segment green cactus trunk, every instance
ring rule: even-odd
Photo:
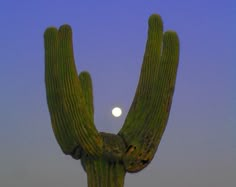
[[[74,60],[72,40],[72,31],[69,25],[64,25],[57,29],[52,27],[47,29],[44,34],[45,48],[45,78],[47,101],[53,130],[58,143],[65,154],[70,155],[75,159],[80,159],[83,167],[87,174],[89,187],[123,187],[126,172],[137,172],[143,169],[150,163],[154,156],[166,127],[172,101],[175,86],[179,57],[179,42],[177,34],[172,31],[167,31],[163,33],[163,24],[160,15],[152,15],[149,19],[148,37],[139,81],[133,102],[128,113],[123,126],[117,135],[97,131],[95,126],[94,119],[92,80],[88,72],[81,72],[78,76]]]
[[[95,159],[94,158],[86,157],[87,158],[82,158],[85,163],[87,176],[88,187],[123,187],[124,185],[125,174],[126,172],[124,167],[122,163],[116,162],[111,162],[103,158],[99,158]]]
[[[125,150],[125,146],[121,137],[108,133],[101,132],[100,134],[102,138],[103,143],[103,155],[99,157],[93,157],[85,153],[82,153],[81,162],[83,167],[87,174],[88,183],[88,187],[123,187],[124,185],[124,180],[126,171],[124,166],[122,162],[122,157],[123,153]]]

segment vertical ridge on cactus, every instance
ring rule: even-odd
[[[93,98],[93,94],[92,81],[91,77],[89,73],[84,71],[79,74],[79,78],[81,85],[83,94],[85,99],[85,103],[91,119],[92,119],[93,123],[94,121],[94,113]]]
[[[45,58],[45,78],[47,101],[53,130],[58,143],[65,154],[69,154],[76,159],[81,159],[81,163],[87,173],[88,187],[123,187],[126,172],[137,172],[141,170],[149,164],[154,156],[166,127],[169,115],[174,91],[179,58],[179,40],[176,32],[172,31],[167,31],[163,33],[163,23],[161,18],[157,13],[150,16],[148,23],[148,36],[139,80],[135,95],[123,126],[117,135],[101,132],[96,129],[94,119],[93,91],[91,75],[87,72],[82,72],[78,75],[74,60],[72,38],[72,31],[69,25],[63,25],[58,29],[51,27],[47,29],[44,34]]]

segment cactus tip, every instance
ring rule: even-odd
[[[152,14],[149,18],[148,22],[149,28],[150,29],[154,29],[163,28],[163,24],[161,16],[157,14]]]

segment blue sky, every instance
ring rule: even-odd
[[[84,1],[74,0],[42,1],[30,0],[10,0],[1,2],[0,11],[0,54],[1,58],[0,71],[0,186],[7,187],[33,187],[49,186],[54,187],[75,186],[86,186],[86,176],[79,162],[72,159],[68,156],[63,155],[54,137],[50,124],[50,120],[46,102],[44,82],[44,58],[43,35],[46,28],[50,26],[58,27],[65,23],[70,24],[73,30],[74,52],[78,71],[87,70],[91,73],[93,81],[95,106],[95,122],[98,130],[116,133],[121,127],[133,98],[138,79],[146,42],[148,17],[153,13],[157,13],[162,16],[164,23],[164,30],[172,29],[178,33],[180,40],[180,62],[177,79],[175,93],[168,125],[154,160],[146,169],[136,174],[127,174],[125,184],[130,187],[153,186],[197,187],[202,186],[213,187],[231,187],[236,185],[236,142],[235,138],[236,126],[236,92],[235,88],[236,72],[235,67],[236,53],[232,50],[236,48],[236,27],[235,23],[236,7],[234,0],[195,0],[182,1],[164,0],[147,1],[141,0],[100,1],[90,0]],[[119,118],[112,117],[111,112],[112,107],[118,105],[123,109],[123,115]]]

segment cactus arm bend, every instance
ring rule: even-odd
[[[64,25],[57,30],[56,28],[48,28],[44,34],[45,58],[45,78],[47,101],[51,119],[52,127],[57,140],[61,148],[65,154],[72,154],[77,149],[82,150],[86,153],[92,156],[99,156],[102,152],[102,140],[94,124],[93,117],[93,107],[91,94],[92,88],[91,80],[89,74],[84,72],[78,77],[74,61],[72,41],[72,32],[70,26]]]
[[[122,128],[118,134],[123,138],[127,145],[127,149],[123,157],[123,161],[126,169],[129,172],[136,172],[147,166],[153,158],[159,144],[167,123],[174,91],[179,55],[179,42],[177,34],[172,31],[168,31],[163,34],[163,26],[161,18],[159,15],[152,15],[149,19],[148,37],[139,81],[134,99]]]

